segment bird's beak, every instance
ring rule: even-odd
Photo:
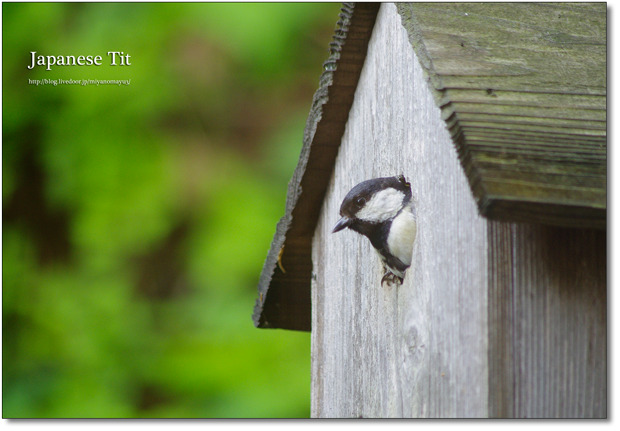
[[[335,233],[340,231],[344,229],[350,225],[351,221],[347,216],[343,217],[337,222],[332,231],[332,233]]]

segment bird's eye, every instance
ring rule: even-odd
[[[357,206],[361,208],[362,207],[365,205],[366,201],[367,200],[363,197],[359,197],[356,201]]]

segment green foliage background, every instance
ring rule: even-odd
[[[287,183],[297,163],[305,121],[338,14],[340,4],[239,4],[3,3],[3,140],[2,144],[3,414],[3,418],[86,417],[309,417],[310,389],[310,339],[308,333],[254,329],[251,319],[259,274],[279,218],[283,215]],[[43,55],[103,55],[103,66],[28,68],[31,50]],[[28,79],[131,79],[130,86],[28,85]],[[129,53],[131,66],[109,66],[108,50]]]

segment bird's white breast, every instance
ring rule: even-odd
[[[407,265],[410,265],[412,260],[413,245],[417,230],[415,218],[410,206],[406,206],[403,210],[392,222],[391,228],[387,239],[387,243],[390,253],[398,258]]]

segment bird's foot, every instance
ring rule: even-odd
[[[386,282],[388,283],[388,287],[389,286],[396,283],[401,286],[403,282],[403,278],[389,271],[386,271],[381,280],[381,285],[382,285]]]

